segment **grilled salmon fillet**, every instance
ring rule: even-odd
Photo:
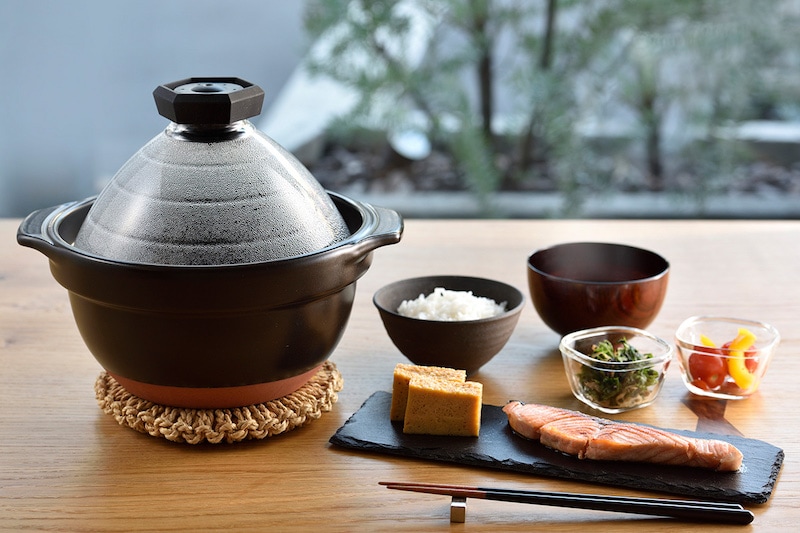
[[[688,466],[724,471],[737,471],[741,467],[743,456],[737,448],[729,443],[718,440],[693,438],[646,426],[609,420],[574,411],[536,404],[525,404],[513,400],[502,408],[507,415],[510,427],[520,436],[539,441],[546,446],[582,459],[629,461]]]

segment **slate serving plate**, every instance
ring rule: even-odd
[[[361,407],[329,440],[332,444],[351,449],[520,472],[552,477],[585,481],[712,500],[740,503],[765,503],[771,495],[784,459],[784,451],[766,442],[737,436],[670,430],[687,436],[725,440],[736,446],[744,455],[743,467],[739,472],[725,473],[695,468],[635,463],[581,460],[549,449],[537,442],[524,439],[513,434],[500,407],[483,405],[480,438],[403,435],[401,425],[392,424],[389,419],[391,394],[380,390],[368,398]]]

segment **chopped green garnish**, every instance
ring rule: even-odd
[[[606,370],[583,366],[580,375],[580,380],[583,392],[587,397],[596,403],[606,407],[632,407],[650,398],[653,387],[659,383],[660,373],[651,367],[625,371],[614,370],[611,366]],[[643,354],[630,344],[623,337],[618,344],[614,344],[608,340],[604,340],[592,346],[592,353],[586,355],[601,362],[620,363],[642,361],[653,358],[653,353]]]

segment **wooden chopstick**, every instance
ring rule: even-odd
[[[738,504],[725,502],[714,502],[635,497],[611,496],[595,494],[565,493],[479,487],[408,482],[380,482],[379,484],[391,489],[451,496],[554,506],[661,516],[698,521],[710,521],[737,524],[750,524],[754,518],[753,513]]]

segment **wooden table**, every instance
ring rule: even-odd
[[[469,499],[466,524],[450,524],[448,498],[390,491],[378,486],[380,480],[423,481],[633,495],[632,490],[499,471],[350,451],[330,445],[327,441],[375,390],[390,390],[393,366],[405,360],[388,339],[370,297],[378,288],[396,279],[438,273],[472,275],[503,280],[527,292],[525,258],[535,248],[572,240],[617,241],[649,248],[667,256],[673,268],[665,306],[649,330],[669,340],[680,321],[693,314],[722,314],[756,318],[776,325],[784,339],[759,393],[747,400],[726,403],[724,419],[746,437],[764,440],[784,449],[787,457],[770,502],[750,507],[757,517],[751,528],[766,531],[794,528],[800,523],[800,417],[800,222],[708,221],[451,221],[409,220],[401,243],[375,251],[373,266],[360,281],[351,321],[332,359],[344,376],[345,385],[332,411],[302,428],[276,438],[230,445],[193,446],[168,442],[121,427],[96,404],[92,387],[101,369],[83,344],[73,321],[65,290],[52,279],[45,256],[15,243],[18,220],[2,220],[0,230],[0,528],[12,530],[125,531],[223,530],[328,531],[459,531],[586,530],[596,523],[615,531],[665,531],[677,525],[671,520]],[[512,398],[576,409],[582,406],[571,396],[556,349],[558,336],[543,325],[529,301],[509,344],[473,378],[485,384],[484,403],[500,405]],[[625,414],[627,419],[678,429],[697,429],[698,417],[687,406],[688,395],[673,364],[660,397],[651,407]],[[696,529],[713,530],[724,526],[704,525]]]

